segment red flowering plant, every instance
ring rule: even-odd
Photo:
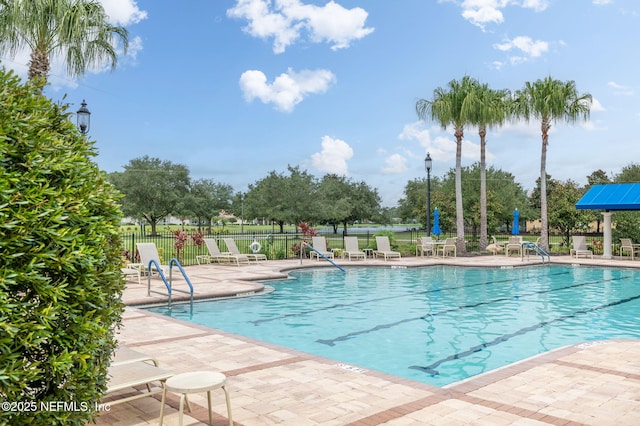
[[[176,249],[176,256],[180,261],[181,257],[181,252],[187,242],[189,237],[187,233],[185,231],[181,230],[177,230],[173,232],[174,236],[174,245]]]
[[[312,237],[318,235],[318,231],[309,224],[305,222],[302,222],[297,225],[301,232],[303,236],[303,242],[292,245],[292,250],[295,255],[298,256],[300,255],[301,251],[304,251],[305,255],[308,255],[309,250],[307,247],[303,247],[303,243],[305,243]]]

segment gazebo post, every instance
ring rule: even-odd
[[[602,213],[604,219],[603,230],[603,259],[612,259],[612,233],[611,222],[612,212],[606,211]]]

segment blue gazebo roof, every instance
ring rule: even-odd
[[[640,210],[640,183],[625,183],[621,184],[609,184],[595,185],[589,189],[585,195],[576,203],[576,209],[587,210]]]

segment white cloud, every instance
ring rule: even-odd
[[[126,26],[135,24],[147,18],[147,12],[139,9],[135,0],[99,0],[110,19],[110,22],[115,25]]]
[[[426,128],[424,121],[418,121],[413,123],[405,125],[402,131],[398,136],[399,140],[417,141],[423,152],[422,151],[421,156],[427,152],[431,153],[432,158],[437,158],[444,160],[455,159],[456,147],[455,141],[450,138],[442,136],[432,137],[432,134],[438,134],[443,132],[441,128],[436,126]]]
[[[402,173],[408,170],[407,163],[407,159],[403,156],[399,154],[393,154],[385,160],[385,166],[380,170],[384,174],[395,174]]]
[[[309,94],[324,93],[335,80],[334,74],[326,70],[305,70],[298,72],[288,69],[288,73],[283,73],[276,77],[273,83],[268,83],[266,75],[262,71],[256,70],[245,71],[240,78],[240,86],[243,92],[245,99],[249,102],[256,98],[260,99],[264,104],[273,103],[278,110],[289,112]]]
[[[511,5],[519,6],[526,9],[531,9],[537,12],[545,10],[548,6],[548,0],[464,0],[461,4],[463,17],[474,25],[484,29],[486,24],[500,24],[504,22],[504,17],[502,10]]]
[[[593,0],[593,4],[596,5],[605,5],[612,4],[613,2],[613,0]]]
[[[306,31],[313,42],[327,42],[332,44],[331,49],[335,50],[349,47],[351,42],[363,38],[372,32],[374,28],[366,28],[365,23],[368,13],[362,8],[347,9],[331,0],[322,7],[303,3],[299,0],[275,0],[272,5],[271,0],[238,0],[233,8],[227,10],[227,16],[239,19],[246,19],[249,23],[242,29],[248,34],[263,39],[274,38],[273,49],[275,54],[282,53]]]
[[[629,86],[621,85],[613,81],[611,81],[606,84],[613,89],[614,89],[614,94],[617,95],[630,96],[634,95],[634,91],[633,87]]]
[[[347,161],[353,157],[353,149],[344,141],[339,139],[335,139],[329,136],[324,136],[321,143],[322,149],[321,151],[312,155],[311,160],[312,166],[322,172],[346,176],[348,173],[348,168]]]
[[[512,55],[509,59],[509,62],[513,65],[517,65],[528,61],[533,58],[536,58],[549,51],[549,42],[538,40],[534,40],[527,36],[519,36],[510,40],[508,39],[503,43],[494,44],[494,48],[504,52],[509,52],[516,51],[524,54],[524,56],[516,54]]]

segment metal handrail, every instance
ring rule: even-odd
[[[533,251],[537,254],[541,256],[541,257],[543,264],[545,260],[544,258],[546,255],[549,264],[550,262],[550,254],[537,244],[533,242],[527,241],[521,243],[522,251],[522,258],[524,258],[525,248]]]
[[[305,241],[303,241],[302,244],[305,245],[315,252],[320,256],[329,262],[334,266],[343,272],[346,272],[346,270],[337,264],[327,257],[322,253]]]
[[[180,293],[190,294],[190,302],[193,302],[193,296],[194,290],[191,282],[179,261],[175,258],[171,258],[169,265],[169,280],[166,279],[161,267],[157,261],[153,259],[150,260],[147,266],[148,276],[148,297],[153,293],[160,294],[164,296],[168,296],[168,304],[170,307],[172,300],[172,295],[173,291],[182,292]],[[173,288],[172,283],[172,268],[174,264],[179,268],[189,287],[189,291]],[[151,278],[152,266],[154,266],[167,289],[167,293],[151,289]]]

